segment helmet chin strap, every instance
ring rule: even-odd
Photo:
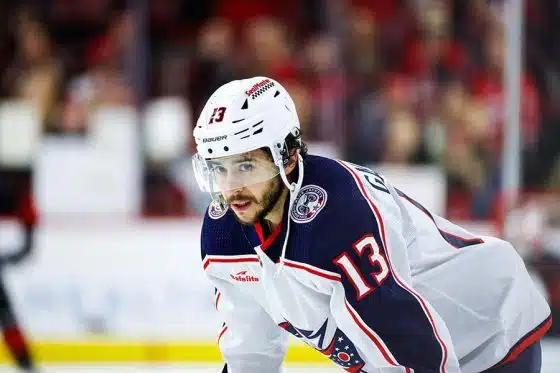
[[[297,182],[290,183],[284,170],[283,165],[280,169],[280,174],[283,181],[288,188],[290,194],[287,215],[287,228],[282,250],[279,260],[279,266],[277,267],[276,274],[277,276],[281,271],[284,264],[284,259],[289,238],[291,222],[291,213],[294,203],[302,184],[303,180],[304,170],[303,159],[299,153],[298,156],[298,178]]]

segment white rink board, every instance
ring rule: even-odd
[[[200,220],[119,222],[115,221],[75,221],[46,221],[39,230],[36,253],[20,267],[7,269],[5,275],[9,289],[21,319],[35,338],[79,339],[89,332],[101,331],[117,337],[151,339],[214,339],[219,326],[213,304],[213,291],[203,273],[200,256]],[[0,246],[4,246],[3,240],[11,235],[0,235]]]
[[[37,234],[37,247],[33,256],[17,268],[6,268],[4,275],[18,315],[30,335],[38,340],[87,340],[93,332],[119,339],[209,341],[213,343],[220,328],[214,305],[213,289],[203,274],[200,255],[200,219],[178,220],[147,220],[127,221],[78,218],[69,219],[44,219]],[[18,241],[18,234],[6,234],[0,225],[0,248]],[[484,227],[473,227],[475,232],[484,230]]]

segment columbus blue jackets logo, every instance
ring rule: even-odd
[[[208,209],[208,214],[210,218],[214,219],[218,219],[224,216],[228,210],[228,208],[226,204],[225,207],[221,206],[218,202],[212,201]]]
[[[314,219],[325,205],[327,201],[327,192],[321,187],[314,185],[305,185],[299,192],[294,202],[294,205],[291,212],[291,217],[294,222],[301,223],[306,223]]]

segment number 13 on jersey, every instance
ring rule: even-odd
[[[390,273],[388,264],[384,254],[377,244],[372,234],[367,234],[357,241],[352,245],[354,250],[361,259],[365,254],[373,270],[368,273],[379,287],[386,280]],[[341,269],[355,289],[357,294],[356,295],[358,301],[360,300],[375,290],[376,286],[370,284],[364,277],[356,264],[347,252],[344,252],[334,259],[333,263]]]

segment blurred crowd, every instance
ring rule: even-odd
[[[505,42],[503,1],[477,0],[289,0],[277,1],[255,0],[156,0],[38,0],[0,2],[0,92],[3,98],[20,98],[36,104],[46,136],[88,136],[88,118],[101,106],[125,105],[140,107],[163,96],[179,99],[191,109],[185,124],[189,131],[206,99],[220,85],[233,79],[259,75],[271,76],[284,84],[295,99],[306,141],[333,143],[342,158],[362,164],[436,164],[444,168],[448,181],[447,216],[457,219],[491,219],[499,208],[504,114],[504,64]],[[523,183],[527,190],[551,190],[559,186],[560,119],[558,105],[560,94],[560,6],[556,0],[525,0],[521,108]],[[144,208],[146,215],[182,215],[191,213],[185,200],[189,198],[171,179],[159,163],[146,157]],[[185,141],[184,156],[194,152],[192,141]]]

